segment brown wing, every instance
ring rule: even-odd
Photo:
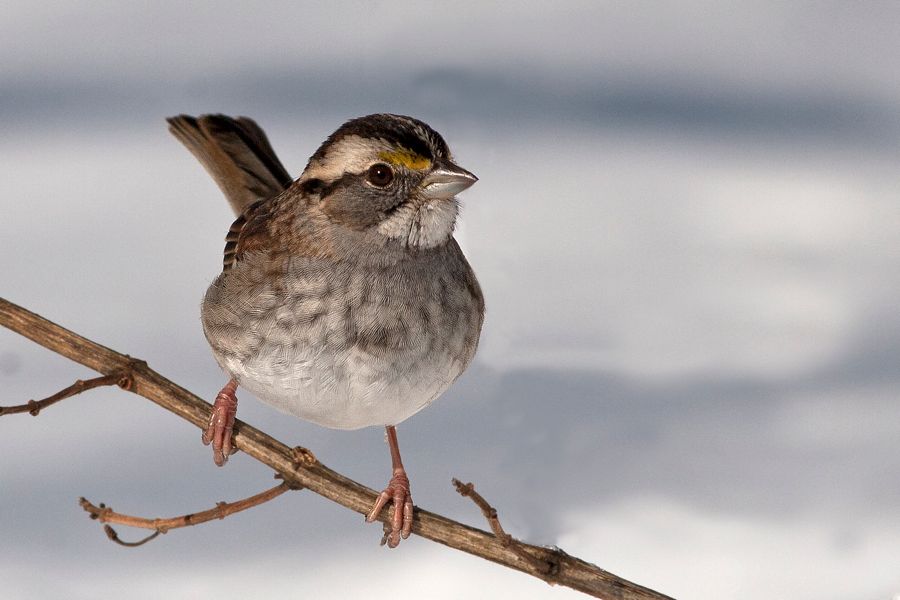
[[[226,196],[234,211],[238,215],[255,202],[275,196],[291,184],[292,178],[277,157],[262,129],[252,120],[246,117],[233,118],[222,115],[204,115],[197,118],[185,115],[168,118],[170,132],[186,146],[212,177]]]
[[[276,198],[270,198],[250,204],[245,210],[233,223],[226,237],[226,242],[223,259],[223,271],[229,271],[244,252],[260,249],[272,249],[270,227],[276,202]]]

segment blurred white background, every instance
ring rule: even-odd
[[[482,178],[465,196],[459,237],[484,286],[489,313],[476,364],[441,400],[400,427],[400,442],[418,505],[482,527],[477,509],[451,491],[450,476],[472,481],[498,509],[508,531],[531,542],[550,544],[677,598],[887,599],[900,592],[900,310],[900,70],[900,5],[893,3],[519,3],[505,7],[474,3],[226,3],[8,2],[0,25],[0,250],[4,259],[0,295],[114,349],[146,359],[155,369],[211,400],[224,381],[200,332],[199,301],[218,270],[230,209],[204,171],[165,130],[166,115],[211,112],[250,115],[264,127],[286,166],[297,176],[318,144],[347,118],[386,110],[420,117],[445,135],[460,163]],[[168,517],[248,495],[271,485],[271,473],[241,453],[217,470],[196,429],[132,395],[105,389],[66,401],[39,415],[0,418],[0,581],[8,598],[206,597],[561,598],[577,595],[416,538],[391,553],[377,546],[381,528],[304,491],[224,521],[175,532],[133,551],[114,546],[76,504],[80,494],[128,513]],[[307,445],[325,463],[372,487],[383,487],[390,466],[382,431],[332,432],[283,416],[243,395],[238,417],[290,444]],[[3,406],[45,397],[90,372],[0,330],[0,380]]]

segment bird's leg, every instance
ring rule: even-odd
[[[235,394],[239,382],[232,378],[216,396],[209,422],[202,435],[202,440],[205,446],[212,443],[214,463],[218,466],[223,466],[227,461],[229,456],[238,450],[232,446],[232,434],[237,407],[237,398]]]
[[[394,512],[391,524],[391,530],[387,538],[387,545],[391,548],[397,547],[401,540],[409,537],[413,520],[413,505],[411,497],[409,481],[401,460],[395,426],[386,426],[386,432],[392,459],[393,474],[386,489],[380,494],[366,519],[368,523],[376,520],[381,511],[388,501],[392,501],[394,506]]]

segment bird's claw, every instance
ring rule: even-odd
[[[374,522],[378,517],[384,507],[390,500],[393,504],[394,510],[390,523],[390,532],[386,529],[382,544],[386,544],[391,548],[397,547],[401,540],[409,537],[413,521],[413,505],[410,491],[409,480],[403,468],[396,469],[387,487],[381,492],[366,519],[367,522]]]
[[[232,436],[237,407],[237,398],[235,394],[237,384],[233,379],[220,391],[215,400],[208,424],[202,435],[202,442],[206,445],[212,443],[214,463],[218,466],[223,466],[227,461],[229,456],[238,450],[233,444]]]

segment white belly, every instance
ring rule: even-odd
[[[339,429],[356,429],[368,426],[396,425],[428,405],[444,392],[461,373],[465,365],[447,356],[428,356],[423,353],[408,352],[396,357],[392,363],[356,348],[351,348],[335,355],[326,351],[314,352],[310,349],[286,363],[269,354],[262,354],[247,362],[221,357],[221,366],[237,378],[240,386],[251,392],[261,400],[277,409],[322,426]]]

